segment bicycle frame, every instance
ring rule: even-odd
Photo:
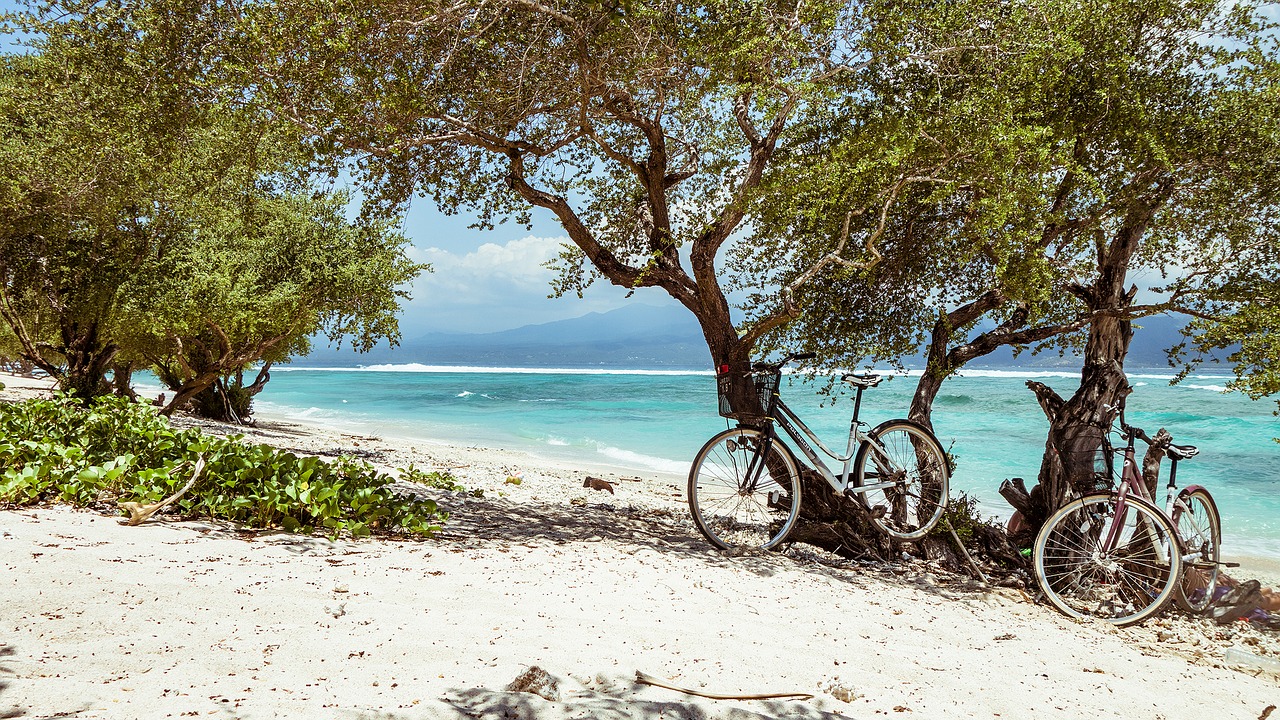
[[[811,463],[813,467],[834,490],[839,493],[852,492],[864,493],[879,489],[894,488],[899,484],[893,481],[854,486],[850,476],[857,448],[865,442],[874,454],[874,459],[880,471],[888,475],[891,460],[876,443],[871,443],[860,427],[857,405],[850,426],[850,431],[845,455],[841,456],[830,450],[816,435],[776,394],[771,403],[773,414],[768,418],[771,422],[767,436],[770,443],[777,435],[773,425],[779,425]],[[828,456],[844,464],[839,476],[832,472],[802,435],[801,431]],[[767,444],[761,455],[767,453]],[[860,406],[861,390],[858,396]]]
[[[1134,436],[1129,433],[1127,446],[1122,450],[1116,451],[1107,444],[1109,450],[1123,456],[1120,484],[1116,492],[1116,512],[1102,547],[1109,552],[1114,550],[1126,515],[1126,500],[1131,493],[1150,504],[1155,505],[1154,499],[1147,489],[1145,482],[1137,470]],[[1169,542],[1177,545],[1176,551],[1182,553],[1181,540],[1175,535],[1167,543],[1160,540],[1152,527],[1148,524],[1145,529],[1159,560],[1163,562],[1168,560],[1168,553],[1174,551]],[[1166,517],[1171,518],[1175,500],[1175,491],[1176,458],[1172,462],[1172,468],[1164,512]],[[1194,558],[1194,553],[1182,558],[1184,562]]]

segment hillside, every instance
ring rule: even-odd
[[[591,313],[577,318],[527,326],[491,333],[430,333],[410,338],[394,349],[381,346],[366,354],[322,347],[295,363],[299,366],[348,366],[399,363],[419,363],[429,365],[470,365],[500,367],[617,367],[667,369],[705,369],[711,364],[701,333],[692,315],[681,308],[635,304],[605,313]],[[1168,316],[1146,318],[1136,331],[1128,362],[1131,367],[1151,368],[1167,366],[1166,349],[1180,342],[1181,319]],[[1004,348],[973,363],[974,368],[1074,368],[1079,362],[1072,356],[1061,357],[1052,351],[1033,356],[1027,352],[1015,358],[1010,348]],[[906,360],[907,367],[921,367],[923,359],[919,357]]]

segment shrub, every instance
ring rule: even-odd
[[[0,407],[0,505],[25,505],[55,501],[79,505],[124,501],[154,503],[176,492],[188,480],[197,455],[205,455],[205,473],[191,491],[173,503],[180,513],[232,521],[253,527],[279,527],[291,532],[327,531],[331,535],[364,536],[374,530],[397,531],[430,536],[446,518],[434,501],[399,495],[391,489],[392,477],[348,456],[329,462],[241,441],[241,436],[211,437],[193,429],[175,430],[149,406],[109,395],[85,405],[59,394],[52,399],[35,399]]]

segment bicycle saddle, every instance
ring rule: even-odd
[[[882,377],[878,375],[872,374],[860,375],[862,374],[843,374],[842,380],[856,387],[868,388],[877,386],[882,381]]]
[[[1196,456],[1199,451],[1195,446],[1186,445],[1182,446],[1170,444],[1167,449],[1168,454],[1179,459],[1184,459]]]

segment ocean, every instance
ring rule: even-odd
[[[401,365],[339,369],[273,367],[271,382],[255,403],[259,415],[335,427],[348,432],[526,451],[544,457],[615,468],[621,472],[655,472],[686,476],[691,459],[706,439],[727,426],[716,413],[715,378],[708,372],[649,370],[572,370]],[[1256,401],[1224,391],[1227,375],[1196,375],[1172,387],[1168,371],[1129,371],[1135,389],[1127,404],[1126,419],[1151,433],[1167,427],[1177,443],[1198,445],[1202,454],[1179,464],[1178,485],[1201,484],[1212,491],[1223,518],[1223,554],[1280,558],[1280,443],[1275,401]],[[1023,477],[1033,486],[1046,440],[1047,422],[1025,382],[1036,378],[1068,397],[1078,382],[1075,372],[974,370],[946,381],[934,406],[933,420],[939,441],[958,459],[951,488],[977,498],[983,514],[1006,518],[1012,510],[996,491],[1004,478]],[[798,375],[785,378],[782,397],[834,451],[844,451],[853,394],[843,389],[830,398],[818,394],[828,379],[807,380]],[[862,419],[870,424],[905,415],[916,383],[909,375],[895,377],[864,394]]]

